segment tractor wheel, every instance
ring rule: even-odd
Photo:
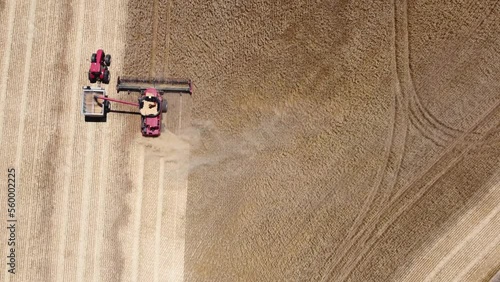
[[[102,82],[105,84],[109,84],[110,78],[110,74],[109,70],[105,69],[107,70],[104,70]]]
[[[111,55],[107,54],[104,59],[104,61],[106,65],[106,66],[110,66],[111,64]]]
[[[96,81],[95,77],[94,79],[90,71],[88,72],[88,76],[90,83],[95,83]]]
[[[167,111],[168,105],[166,100],[163,100],[161,104],[161,109],[163,113],[166,113]]]
[[[91,62],[94,63],[96,62],[96,53],[93,53],[91,56]]]

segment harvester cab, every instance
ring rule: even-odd
[[[161,112],[161,102],[159,98],[149,94],[147,95],[141,96],[141,98],[139,98],[139,106],[140,114],[145,117],[154,117],[158,116]]]

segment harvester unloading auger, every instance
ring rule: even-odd
[[[167,112],[167,103],[162,96],[165,93],[188,93],[192,96],[192,82],[188,79],[169,79],[159,80],[155,79],[151,80],[131,78],[118,78],[116,89],[117,92],[125,91],[129,92],[139,92],[141,95],[137,103],[130,102],[116,99],[108,98],[104,89],[97,88],[83,87],[83,105],[82,112],[86,117],[100,117],[105,118],[107,113],[110,109],[110,102],[115,102],[138,107],[141,118],[141,132],[143,136],[148,136],[155,137],[161,135],[161,118],[162,112]],[[103,101],[100,104],[99,100]]]

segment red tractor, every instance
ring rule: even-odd
[[[144,137],[155,137],[160,136],[162,127],[161,123],[162,119],[162,112],[167,112],[167,101],[161,96],[165,93],[171,92],[174,93],[187,93],[192,94],[192,85],[191,80],[187,79],[147,80],[121,78],[119,76],[116,88],[117,92],[123,91],[132,92],[140,92],[141,94],[137,103],[108,98],[103,89],[99,88],[92,88],[88,87],[84,88],[82,111],[86,118],[89,117],[101,119],[105,117],[110,108],[109,102],[115,102],[134,106],[138,108],[141,116],[141,132]]]
[[[107,56],[102,49],[98,49],[97,52],[91,55],[91,64],[89,69],[88,76],[90,83],[96,83],[96,80],[105,84],[109,84],[110,78],[110,73],[108,68],[111,64],[111,55],[107,54]]]

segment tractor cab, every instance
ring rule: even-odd
[[[108,84],[110,80],[110,73],[108,69],[111,63],[111,57],[108,53],[106,55],[102,49],[98,49],[97,52],[91,55],[91,62],[90,67],[88,73],[88,78],[91,83],[95,83],[98,81],[105,83],[103,84]]]
[[[99,76],[101,71],[101,66],[100,64],[96,62],[92,62],[90,68],[90,72],[94,75]]]
[[[158,116],[161,112],[161,102],[158,98],[158,97],[150,95],[146,95],[148,96],[142,96],[139,100],[139,106],[140,114],[145,117],[154,117]]]

